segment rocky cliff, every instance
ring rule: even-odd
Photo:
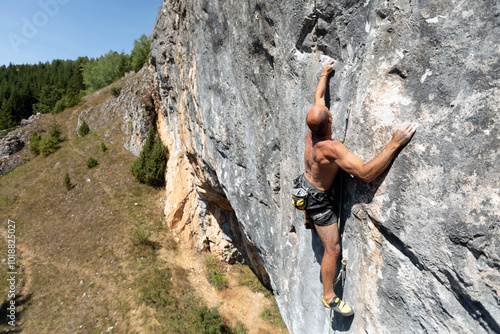
[[[94,105],[84,110],[79,114],[77,124],[74,130],[77,132],[84,120],[92,131],[107,127],[104,137],[109,137],[112,131],[120,131],[125,134],[123,146],[135,156],[139,156],[141,150],[147,136],[148,130],[154,125],[155,119],[154,105],[151,94],[153,90],[152,81],[152,67],[144,66],[136,75],[132,72],[126,74],[125,77],[105,88],[92,93],[85,98],[87,102]],[[109,95],[110,90],[114,88],[119,93],[114,97]],[[120,121],[112,123],[116,119]]]
[[[331,327],[334,331],[354,333],[500,333],[500,281],[498,137],[500,4],[494,0],[387,1],[377,0],[355,1],[249,1],[165,0],[153,33],[150,63],[154,68],[154,98],[159,132],[170,150],[167,175],[165,216],[178,235],[200,249],[209,249],[230,261],[246,259],[273,288],[284,319],[292,333],[327,333]],[[366,162],[373,158],[390,139],[393,126],[408,119],[421,124],[410,144],[402,150],[386,173],[369,185],[345,175],[343,182],[343,257],[347,258],[346,282],[337,292],[355,309],[355,317],[330,319],[319,301],[322,290],[319,270],[323,248],[316,233],[304,229],[302,215],[290,205],[289,192],[293,178],[302,171],[306,113],[311,105],[323,54],[337,59],[327,98],[335,122],[334,139],[342,138],[350,109],[346,146]]]
[[[40,114],[32,115],[29,119],[23,119],[20,125],[15,127],[3,137],[0,138],[0,176],[4,175],[23,164],[26,158],[30,157],[29,148],[29,143],[32,133],[36,131],[40,132],[41,129],[36,121],[42,117],[41,113]]]

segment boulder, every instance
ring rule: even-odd
[[[24,143],[21,139],[16,136],[9,135],[1,140],[0,141],[0,157],[7,156],[11,155],[19,151],[24,147]]]

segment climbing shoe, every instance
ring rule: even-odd
[[[336,295],[330,303],[327,303],[323,295],[322,297],[322,301],[325,308],[331,309],[337,312],[343,316],[348,316],[353,315],[353,311],[350,306],[349,306],[341,300]]]

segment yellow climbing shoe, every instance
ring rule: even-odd
[[[343,316],[348,316],[353,315],[353,311],[350,306],[349,306],[337,297],[335,296],[331,302],[329,303],[328,304],[322,295],[322,301],[325,308],[331,309],[337,312]]]

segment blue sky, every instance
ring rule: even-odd
[[[150,35],[156,22],[157,15],[164,0],[11,0],[0,0],[0,65],[17,64],[34,64],[55,59],[75,59],[80,56],[99,57],[110,50],[128,53],[132,50],[134,40],[139,38],[143,34]]]

